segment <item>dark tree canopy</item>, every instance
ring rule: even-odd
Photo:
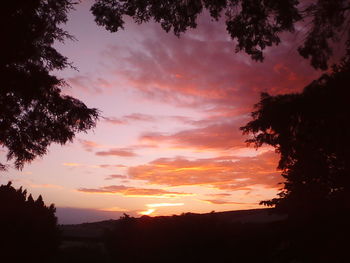
[[[324,75],[307,86],[302,93],[273,96],[263,93],[260,101],[256,106],[256,111],[252,113],[253,120],[240,129],[254,136],[246,142],[253,143],[259,148],[262,144],[272,145],[281,156],[278,168],[282,170],[282,175],[285,179],[285,185],[278,198],[262,203],[274,206],[291,214],[305,214],[311,211],[342,211],[350,209],[350,113],[349,108],[350,88],[350,59],[346,58],[340,65],[333,68],[333,73]]]
[[[327,69],[329,60],[333,54],[331,43],[336,43],[345,34],[348,40],[346,46],[350,45],[349,39],[350,35],[349,18],[350,0],[275,0],[176,0],[172,1],[164,0],[97,0],[91,9],[98,25],[105,26],[107,30],[114,32],[124,28],[124,16],[130,16],[139,24],[153,20],[161,24],[162,28],[167,32],[172,31],[178,36],[189,28],[195,28],[198,15],[206,9],[212,18],[217,21],[224,13],[226,24],[226,28],[232,39],[237,41],[236,51],[244,51],[257,61],[263,61],[263,51],[266,47],[279,44],[281,40],[279,35],[283,32],[294,32],[296,23],[302,21],[309,26],[303,44],[297,49],[304,58],[311,58],[311,63],[314,68]]]
[[[67,12],[72,9],[75,3],[71,0],[56,1],[52,0],[15,0],[6,2],[1,8],[0,25],[0,31],[2,36],[1,47],[2,53],[0,61],[1,86],[0,91],[0,146],[7,150],[7,161],[14,160],[15,167],[21,169],[26,162],[32,161],[35,157],[44,155],[47,151],[48,146],[53,142],[63,144],[73,139],[76,132],[88,130],[94,126],[98,116],[97,110],[89,108],[80,101],[72,97],[61,94],[61,89],[66,83],[49,72],[53,70],[61,70],[69,66],[67,58],[61,55],[53,46],[55,41],[62,41],[72,37],[58,26],[67,21]],[[5,169],[6,165],[0,163],[0,170]]]
[[[1,232],[0,239],[1,254],[0,258],[2,262],[50,262],[50,258],[53,257],[58,248],[59,242],[59,233],[57,225],[57,219],[55,216],[55,209],[54,205],[46,206],[41,196],[34,200],[31,195],[27,196],[27,191],[21,188],[15,189],[10,182],[6,185],[0,185],[0,228]]]

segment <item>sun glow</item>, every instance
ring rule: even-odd
[[[156,209],[147,209],[149,210],[139,212],[140,215],[148,215],[152,214],[155,210]]]

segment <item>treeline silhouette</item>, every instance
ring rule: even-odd
[[[315,221],[293,221],[286,219],[267,222],[250,222],[231,220],[229,218],[220,216],[220,213],[198,214],[186,213],[181,215],[153,217],[145,216],[138,218],[125,215],[115,222],[114,228],[106,231],[99,241],[104,244],[105,251],[98,250],[96,245],[92,251],[83,246],[74,250],[76,259],[85,258],[84,255],[79,255],[80,251],[86,250],[90,252],[94,251],[94,257],[90,257],[86,262],[152,262],[156,263],[165,262],[169,263],[182,262],[210,262],[253,263],[259,262],[268,263],[285,263],[289,262],[310,263],[327,263],[331,262],[342,263],[348,262],[347,248],[350,231],[348,226],[349,216],[345,214],[340,217],[325,216]]]
[[[40,263],[49,262],[57,252],[60,240],[59,237],[59,231],[57,225],[57,219],[55,216],[55,209],[54,205],[46,206],[41,196],[34,200],[31,195],[27,196],[27,191],[21,188],[15,189],[10,182],[6,185],[0,185],[0,262],[33,262]]]

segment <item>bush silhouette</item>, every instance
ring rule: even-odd
[[[11,186],[11,181],[6,185],[0,185],[0,223],[1,233],[0,237],[1,257],[1,262],[50,262],[50,260],[57,250],[59,243],[59,234],[57,226],[57,219],[55,216],[55,208],[53,204],[49,206],[45,205],[41,196],[34,200],[30,194],[27,198],[27,191],[21,188],[17,189]]]

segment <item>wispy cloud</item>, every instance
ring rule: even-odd
[[[70,77],[66,79],[69,85],[74,88],[73,90],[77,89],[92,95],[101,94],[102,94],[104,89],[113,87],[112,86],[112,84],[107,81],[107,80],[100,77],[95,78],[86,74],[81,74]],[[70,90],[66,89],[67,92],[70,92]]]
[[[125,119],[135,121],[155,121],[155,117],[154,117],[151,115],[139,113],[132,113],[134,114],[127,115],[123,117]]]
[[[138,113],[132,113],[132,114],[121,116],[123,117],[103,117],[103,120],[109,123],[116,125],[124,125],[129,124],[132,122],[142,121],[143,122],[153,122],[157,120],[154,116],[148,114]]]
[[[116,125],[124,125],[128,123],[127,121],[119,118],[111,117],[103,117],[102,119],[109,123]]]
[[[97,165],[97,167],[102,168],[108,168],[106,169],[115,168],[125,168],[128,166],[121,164],[101,164]]]
[[[87,151],[91,151],[95,149],[103,147],[103,146],[99,144],[96,142],[88,140],[79,139],[79,141],[83,148]]]
[[[98,156],[112,156],[129,157],[133,157],[137,156],[137,154],[133,152],[133,150],[129,148],[116,148],[106,151],[101,151],[94,153]]]
[[[126,179],[127,177],[128,176],[117,174],[110,174],[112,175],[108,175],[105,179],[106,180],[121,179]]]

